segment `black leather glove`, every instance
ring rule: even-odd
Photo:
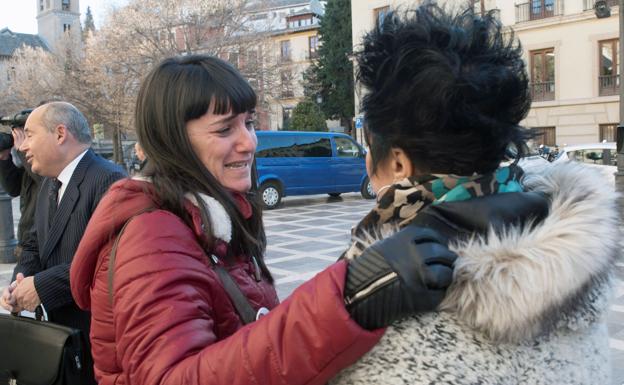
[[[387,326],[397,320],[420,312],[431,311],[437,308],[445,296],[446,290],[452,281],[453,265],[457,255],[448,249],[446,239],[435,231],[424,227],[408,226],[395,234],[370,246],[357,258],[349,262],[344,295],[347,309],[355,321],[362,327],[370,330]]]

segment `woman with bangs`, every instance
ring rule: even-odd
[[[380,339],[383,327],[403,316],[435,308],[440,300],[410,301],[432,291],[439,298],[449,284],[454,256],[431,231],[412,227],[367,250],[378,259],[372,268],[359,263],[337,262],[297,289],[289,298],[279,305],[271,274],[263,259],[266,241],[259,201],[255,197],[254,155],[257,142],[254,129],[256,94],[236,70],[221,59],[198,55],[166,59],[155,67],[142,82],[136,106],[136,133],[148,160],[140,175],[115,183],[97,206],[71,266],[71,290],[79,307],[92,311],[91,340],[97,381],[101,384],[322,384],[365,353]],[[414,243],[411,249],[399,248],[406,240]],[[373,285],[378,278],[385,277],[384,285]],[[379,300],[390,295],[395,301]],[[402,277],[403,271],[409,271],[411,276]]]

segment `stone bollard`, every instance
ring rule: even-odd
[[[15,246],[18,245],[14,235],[14,227],[12,211],[12,199],[0,186],[0,263],[15,263],[16,259],[14,253]]]

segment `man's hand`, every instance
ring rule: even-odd
[[[25,278],[21,273],[18,273],[17,278],[18,283],[15,289],[13,290],[12,295],[16,302],[18,307],[24,310],[33,312],[37,306],[41,304],[41,301],[35,288],[34,281],[34,277],[30,276]]]
[[[13,147],[18,150],[19,150],[25,139],[25,134],[23,129],[21,128],[12,128],[12,133],[14,141],[14,145]]]
[[[11,294],[15,286],[14,287],[15,282],[12,283],[12,284],[5,288],[4,289],[1,297],[0,298],[0,306],[4,309],[10,312],[17,312],[14,310],[15,302],[15,301]]]
[[[1,297],[0,298],[0,306],[6,310],[13,313],[18,313],[23,309],[18,306],[15,297],[13,296],[13,292],[17,286],[24,278],[23,274],[18,273],[16,281],[12,282],[9,286],[4,289]]]

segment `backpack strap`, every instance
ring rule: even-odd
[[[136,217],[142,214],[156,210],[154,207],[148,207],[138,212],[129,218],[124,224],[120,230],[115,240],[111,249],[109,260],[108,279],[108,288],[109,302],[112,307],[113,301],[113,293],[114,267],[118,245],[121,237],[130,221]]]

